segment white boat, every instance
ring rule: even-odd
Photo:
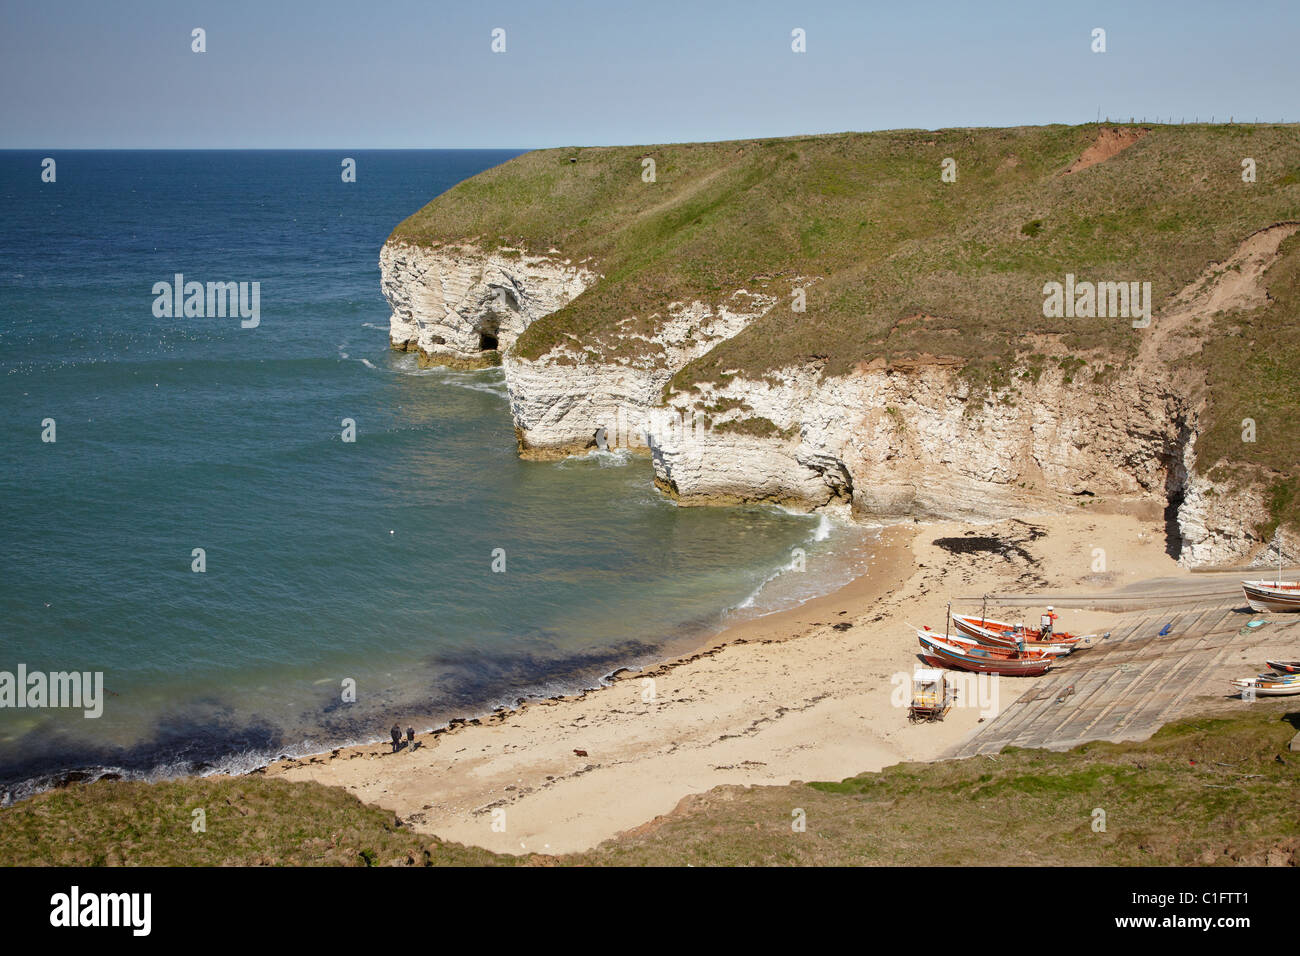
[[[1231,681],[1232,686],[1242,691],[1244,696],[1251,692],[1256,696],[1289,696],[1300,695],[1300,679],[1272,679],[1261,677],[1243,679],[1236,679]],[[1279,675],[1271,675],[1275,678]]]
[[[1243,591],[1251,609],[1257,612],[1277,612],[1300,611],[1300,582],[1282,582],[1282,550],[1279,538],[1275,537],[1274,544],[1278,552],[1278,575],[1276,581],[1255,580],[1242,582]]]
[[[1274,582],[1257,580],[1242,582],[1243,591],[1250,606],[1255,612],[1283,612],[1300,610],[1300,582]]]

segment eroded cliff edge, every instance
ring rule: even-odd
[[[392,307],[392,346],[413,350],[425,361],[475,368],[499,362],[503,368],[521,454],[539,459],[582,452],[601,443],[650,453],[656,486],[683,504],[770,502],[801,508],[830,508],[869,518],[937,517],[994,518],[1034,511],[1087,507],[1165,516],[1171,547],[1188,566],[1240,563],[1259,554],[1271,508],[1269,479],[1257,470],[1244,479],[1229,460],[1198,461],[1210,387],[1202,351],[1218,316],[1269,309],[1267,275],[1300,225],[1280,220],[1236,239],[1227,254],[1158,298],[1150,327],[1132,330],[1135,346],[1121,358],[1113,347],[1083,348],[1046,328],[1027,335],[990,371],[965,358],[937,354],[882,356],[847,367],[817,353],[763,368],[727,367],[723,342],[803,319],[790,300],[825,281],[802,268],[752,276],[748,283],[607,317],[595,332],[561,326],[524,350],[513,347],[530,327],[602,286],[611,259],[548,246],[544,252],[472,241],[420,245],[396,234],[380,254],[384,291]],[[961,324],[924,311],[894,319],[894,327],[948,330]]]

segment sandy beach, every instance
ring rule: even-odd
[[[559,853],[583,850],[670,812],[685,797],[722,785],[771,785],[800,780],[835,780],[901,762],[937,759],[1031,686],[1032,678],[999,678],[992,697],[968,693],[941,723],[908,723],[905,691],[920,650],[908,623],[942,629],[948,601],[958,610],[978,610],[980,594],[1062,588],[1095,594],[1150,578],[1189,576],[1165,551],[1164,525],[1155,517],[1080,512],[985,524],[958,522],[908,523],[884,529],[869,572],[840,590],[793,609],[737,624],[699,652],[639,672],[624,672],[608,686],[576,697],[546,700],[417,737],[417,747],[392,754],[386,742],[272,764],[265,773],[344,787],[364,801],[390,809],[407,824],[439,837],[507,853]],[[1102,632],[1116,614],[1057,606],[1059,628],[1077,633]],[[1039,609],[990,606],[989,615],[1035,621]],[[993,551],[952,539],[999,539]]]

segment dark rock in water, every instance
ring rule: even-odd
[[[53,783],[53,787],[61,789],[75,783],[79,783],[91,781],[94,777],[91,773],[84,771],[68,771],[56,778]]]
[[[99,780],[109,781],[116,780],[120,780],[123,778],[120,774],[113,772],[109,772],[102,775]]]

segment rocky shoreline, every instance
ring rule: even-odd
[[[423,364],[503,368],[521,456],[549,460],[607,445],[651,454],[655,486],[682,504],[774,503],[805,510],[829,508],[864,518],[987,519],[1084,507],[1166,519],[1170,553],[1191,569],[1236,564],[1258,558],[1263,545],[1255,529],[1267,511],[1264,488],[1217,483],[1195,452],[1206,387],[1183,360],[1199,346],[1198,320],[1225,309],[1267,303],[1262,276],[1297,223],[1281,223],[1248,237],[1228,261],[1212,264],[1195,283],[1162,305],[1134,360],[1119,367],[1066,353],[1047,340],[994,386],[972,382],[959,364],[941,359],[864,365],[843,376],[825,375],[818,363],[780,369],[756,379],[733,373],[681,390],[671,387],[674,374],[779,305],[772,294],[741,289],[707,302],[673,303],[651,334],[619,327],[601,343],[565,342],[532,359],[511,348],[530,323],[570,303],[600,279],[594,262],[572,262],[554,248],[539,256],[510,248],[487,252],[471,244],[427,248],[391,239],[379,256],[385,294],[391,306],[390,341],[395,349],[414,350]]]

